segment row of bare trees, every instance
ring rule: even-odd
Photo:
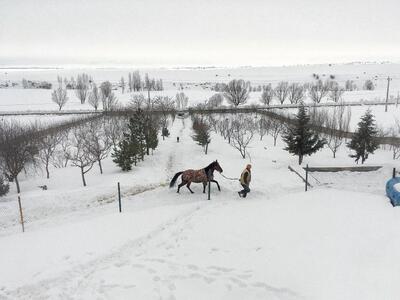
[[[103,173],[102,161],[108,156],[112,146],[117,144],[120,138],[122,123],[121,119],[106,117],[101,118],[93,118],[83,122],[76,122],[76,125],[72,125],[67,127],[53,128],[39,128],[38,124],[24,125],[14,121],[4,121],[0,123],[0,173],[5,175],[9,182],[15,182],[18,194],[21,190],[19,180],[19,176],[21,172],[30,168],[37,168],[41,167],[45,170],[47,178],[50,178],[50,166],[61,168],[71,165],[79,168],[81,174],[83,185],[86,186],[85,174],[90,171],[95,164],[98,164],[100,173]]]
[[[82,104],[86,103],[88,99],[88,103],[97,111],[101,104],[104,111],[111,111],[117,108],[118,101],[113,91],[112,84],[108,81],[102,82],[99,87],[93,81],[87,74],[83,73],[78,75],[75,86],[74,87],[76,95]],[[60,112],[64,106],[65,106],[69,99],[68,97],[67,88],[65,85],[65,81],[63,81],[61,77],[58,77],[58,85],[57,89],[53,90],[52,95],[52,101],[58,105]]]
[[[339,86],[337,82],[333,80],[329,80],[323,81],[319,79],[311,83],[302,84],[294,82],[290,83],[286,81],[281,81],[273,88],[271,84],[265,85],[261,87],[262,94],[261,92],[260,102],[268,107],[275,98],[281,105],[288,101],[292,104],[297,104],[304,100],[307,96],[315,103],[321,103],[323,98],[328,97],[331,101],[338,102],[340,101],[345,90],[345,88]],[[239,80],[234,79],[227,84],[223,84],[221,89],[222,94],[215,94],[206,104],[209,107],[216,107],[222,104],[222,95],[226,99],[228,103],[236,107],[246,103],[249,98],[250,91],[249,84],[243,80],[239,79]]]

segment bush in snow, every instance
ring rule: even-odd
[[[272,84],[267,84],[269,85],[263,86],[263,91],[261,95],[260,102],[265,105],[268,106],[269,106],[272,101],[274,94],[274,90],[271,85]]]
[[[369,79],[365,81],[364,85],[364,89],[367,90],[374,90],[375,88],[375,86],[373,82],[371,81],[373,80],[369,80]]]

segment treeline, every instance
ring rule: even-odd
[[[241,79],[237,80],[233,80],[226,84],[222,83],[215,84],[212,90],[219,92],[213,96],[215,98],[209,100],[206,104],[210,107],[215,107],[222,104],[219,101],[223,96],[230,105],[238,106],[246,103],[249,97],[250,92],[262,92],[259,100],[262,104],[267,106],[271,105],[273,101],[277,102],[282,105],[286,103],[295,104],[301,103],[307,96],[315,103],[320,103],[325,98],[336,103],[340,101],[344,92],[356,90],[357,88],[356,84],[351,80],[346,81],[344,87],[340,86],[337,81],[330,79],[324,81],[317,77],[315,81],[303,84],[295,82],[290,83],[286,81],[282,81],[273,87],[272,84],[260,85],[256,87],[252,87],[250,81],[245,81]],[[375,87],[372,80],[366,80],[363,86],[365,90],[373,90]]]
[[[140,91],[148,91],[148,98],[150,98],[150,92],[163,90],[163,83],[161,79],[150,78],[146,72],[143,81],[138,70],[128,74],[128,83],[122,76],[119,82],[114,84],[109,81],[102,82],[98,85],[94,82],[93,78],[86,73],[78,74],[76,78],[72,77],[69,79],[58,76],[57,79],[57,88],[52,91],[52,101],[57,104],[60,111],[67,103],[69,99],[67,90],[74,90],[76,97],[80,100],[81,104],[85,104],[87,101],[96,111],[101,107],[105,111],[112,111],[118,109],[120,106],[114,91],[121,87],[121,93],[124,93],[127,86],[129,92]]]

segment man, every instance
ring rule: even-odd
[[[253,167],[249,164],[248,164],[245,169],[242,173],[240,178],[240,182],[243,188],[244,189],[238,192],[239,196],[245,198],[250,191],[249,185],[251,181],[251,167]]]

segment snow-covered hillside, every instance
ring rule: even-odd
[[[383,165],[382,170],[366,173],[312,174],[318,183],[309,192],[304,192],[304,184],[298,176],[288,170],[288,165],[296,165],[297,159],[282,149],[284,144],[279,139],[276,148],[268,135],[261,142],[256,135],[249,149],[250,157],[243,161],[238,151],[214,133],[207,156],[191,138],[191,120],[176,119],[171,129],[171,137],[161,142],[154,154],[129,173],[122,173],[109,158],[105,162],[103,176],[94,168],[87,176],[88,187],[82,188],[78,169],[71,167],[51,170],[51,176],[48,181],[43,174],[27,174],[21,179],[22,201],[27,222],[25,234],[20,233],[15,188],[0,203],[0,299],[277,299],[398,299],[400,288],[396,279],[400,277],[400,263],[395,259],[400,250],[400,238],[397,232],[400,225],[400,210],[392,207],[384,192],[384,185],[396,163],[388,150],[379,150],[366,162],[371,165]],[[238,198],[239,183],[215,174],[222,188],[221,193],[212,185],[211,201],[207,201],[201,185],[191,185],[196,194],[190,194],[184,186],[178,195],[175,189],[169,189],[167,183],[176,172],[191,168],[203,168],[217,158],[227,177],[237,177],[249,161],[253,166],[251,192],[246,199]],[[348,155],[348,150],[342,147],[334,160],[328,148],[306,158],[304,164],[317,165],[355,165]],[[116,182],[121,182],[123,214],[118,213]],[[44,183],[48,186],[47,192],[37,188]],[[175,142],[178,135],[181,143]]]

